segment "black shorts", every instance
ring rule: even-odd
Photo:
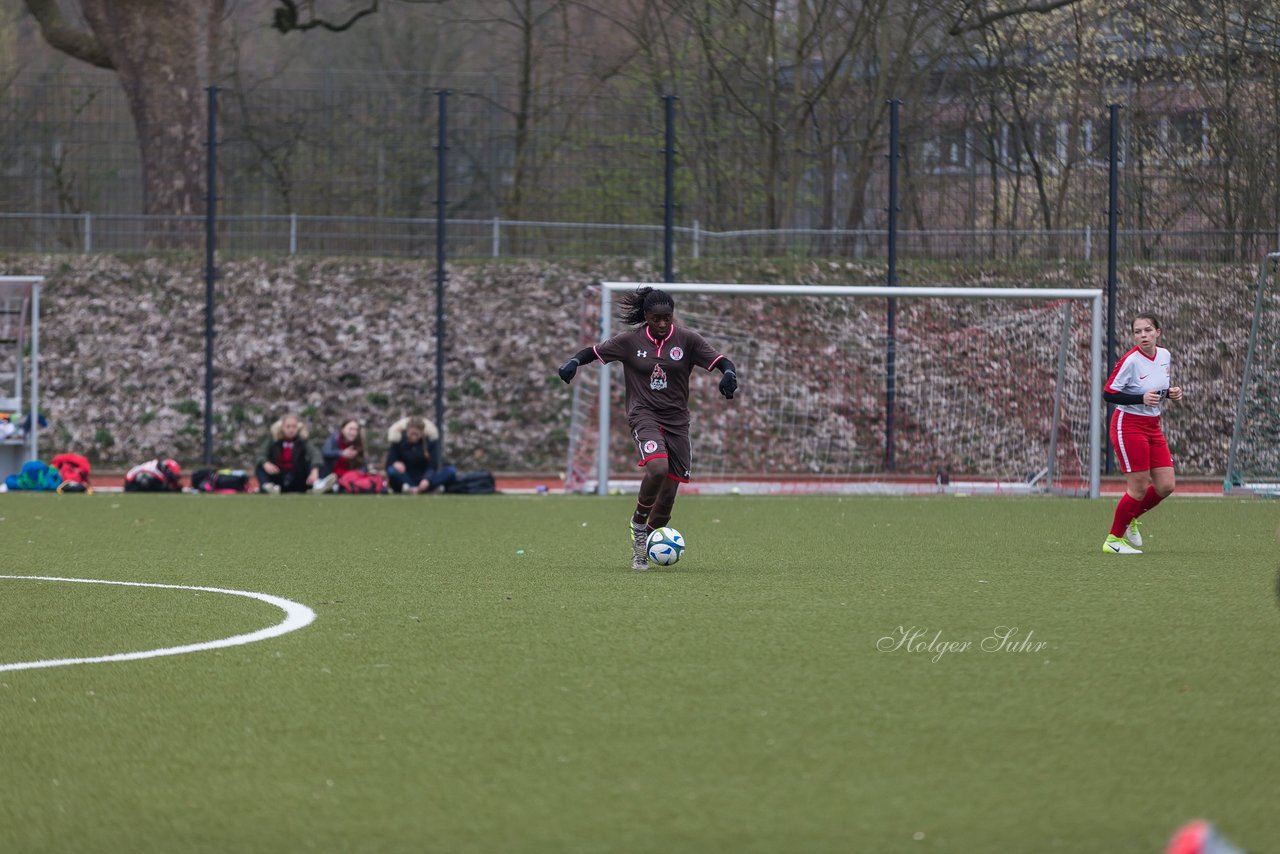
[[[644,418],[631,421],[632,432],[638,456],[638,465],[642,467],[651,459],[667,458],[669,477],[681,483],[688,483],[691,476],[691,446],[688,427],[680,428],[664,427],[655,420]]]

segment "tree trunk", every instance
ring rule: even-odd
[[[113,63],[131,109],[141,153],[144,214],[192,215],[204,210],[206,115],[198,65],[201,52],[197,37],[197,21],[203,20],[189,0],[80,0],[84,17]],[[175,225],[173,232],[187,231]]]

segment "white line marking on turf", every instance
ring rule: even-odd
[[[231,595],[254,599],[273,605],[286,613],[285,619],[276,625],[253,632],[220,639],[179,646],[91,657],[56,659],[11,663],[0,663],[0,672],[81,664],[138,660],[155,657],[177,655],[252,643],[275,637],[303,628],[315,620],[316,614],[311,608],[290,600],[264,593],[209,587],[59,577],[0,575],[0,579],[50,581],[198,591]]]

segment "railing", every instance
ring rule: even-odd
[[[291,215],[228,215],[218,219],[218,249],[222,253],[344,256],[434,257],[435,218],[390,218]],[[663,250],[663,226],[654,224],[529,221],[496,219],[447,219],[446,255],[452,259],[575,258],[594,256],[661,257]],[[159,249],[196,251],[204,246],[204,218],[110,214],[0,213],[0,252],[132,252]],[[1105,254],[1105,234],[1090,227],[1077,230],[981,229],[898,230],[898,253],[909,258],[944,260],[1061,260],[1091,263]],[[673,228],[676,256],[691,259],[754,257],[881,259],[887,257],[887,230],[806,228],[711,231],[696,223]],[[1154,262],[1248,262],[1280,244],[1280,234],[1188,228],[1180,231],[1119,230],[1118,234],[1124,255]]]

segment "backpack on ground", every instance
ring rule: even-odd
[[[8,476],[4,482],[7,490],[24,491],[56,491],[61,484],[61,476],[57,469],[42,461],[36,460],[30,460],[24,464],[20,472]]]
[[[220,469],[202,468],[193,472],[191,480],[192,488],[198,492],[222,494],[234,494],[248,492],[250,483],[250,476],[247,471],[238,469]]]
[[[459,472],[454,479],[444,484],[444,492],[451,494],[493,494],[497,491],[494,476],[488,470],[477,470],[469,472]]]
[[[386,479],[379,474],[356,471],[346,471],[338,478],[337,485],[340,492],[351,494],[381,494],[387,491]]]
[[[57,488],[58,493],[80,493],[91,494],[93,490],[90,481],[91,466],[87,458],[82,455],[74,453],[65,453],[54,456],[49,465],[57,470],[61,478],[61,483]]]
[[[178,492],[182,490],[181,469],[178,463],[171,459],[153,459],[132,468],[125,474],[124,491],[129,492]]]

